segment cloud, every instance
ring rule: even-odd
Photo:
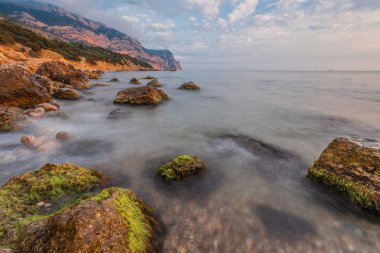
[[[176,27],[174,22],[172,21],[167,21],[169,22],[161,23],[151,23],[149,26],[155,30],[160,31],[164,30],[168,30],[172,29]]]
[[[234,23],[239,21],[244,18],[245,18],[250,15],[255,11],[259,1],[257,0],[243,0],[237,4],[234,10],[228,15],[228,19],[230,23]]]
[[[219,13],[219,7],[221,3],[221,1],[219,0],[187,0],[187,4],[191,7],[194,7],[199,10],[204,14],[208,16],[213,17],[217,16]]]

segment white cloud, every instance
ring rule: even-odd
[[[139,22],[139,19],[137,17],[133,16],[122,16],[122,20],[123,19],[128,22],[131,23],[135,23]]]
[[[219,13],[219,9],[221,2],[221,0],[186,0],[188,5],[191,7],[194,7],[200,11],[204,14],[211,17],[216,17]]]
[[[176,27],[174,22],[173,21],[169,21],[165,23],[161,23],[155,22],[157,23],[151,23],[149,26],[155,30],[159,31],[166,30],[174,29]]]
[[[237,4],[235,8],[228,16],[229,21],[230,23],[234,23],[239,21],[242,19],[247,17],[253,13],[254,13],[258,4],[259,0],[243,0]]]

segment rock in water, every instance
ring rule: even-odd
[[[184,90],[199,90],[200,88],[201,87],[193,82],[189,82],[182,84],[179,88],[179,89]]]
[[[38,108],[42,108],[46,111],[45,112],[55,111],[59,110],[59,107],[53,104],[49,103],[43,103],[36,106]]]
[[[129,83],[132,84],[136,84],[137,85],[141,84],[141,81],[140,80],[136,78],[132,78]]]
[[[84,200],[73,206],[56,214],[50,218],[30,223],[24,230],[19,245],[19,252],[53,252],[57,253],[76,252],[110,252],[114,253],[149,252],[155,252],[155,240],[156,224],[154,220],[151,216],[151,212],[142,202],[138,200],[134,193],[130,190],[118,188],[105,189],[105,190],[94,196]]]
[[[25,108],[30,108],[42,103],[51,102],[52,100],[50,92],[53,88],[54,83],[46,78],[33,74],[29,72],[22,67],[17,65],[6,65],[0,67],[0,104],[5,106]]]
[[[156,79],[156,77],[148,75],[148,76],[142,78],[144,79],[153,80],[151,79]]]
[[[62,89],[58,89],[56,93],[55,92],[54,97],[58,99],[69,100],[78,100],[80,97],[80,93],[77,91],[72,89],[60,88]]]
[[[88,89],[92,87],[88,83],[88,77],[83,71],[76,69],[73,65],[58,61],[49,61],[51,62],[46,62],[40,65],[40,66],[35,73],[47,77],[54,81],[55,81],[70,85],[77,89]]]
[[[7,131],[12,131],[21,129],[26,126],[27,126],[29,122],[25,116],[23,114],[23,110],[13,107],[9,107],[0,105],[0,132]]]
[[[125,104],[143,105],[158,104],[168,99],[168,95],[163,91],[154,87],[149,86],[145,86],[143,87],[138,87],[128,88],[122,91],[118,92],[116,97],[114,101],[114,103],[119,104],[127,103]]]
[[[203,161],[199,158],[195,156],[181,155],[174,159],[174,160],[159,168],[158,173],[159,176],[168,181],[175,181],[183,179],[185,177],[199,173],[201,171],[206,169],[206,166]]]
[[[113,78],[109,81],[112,82],[119,82],[121,81],[117,78]]]
[[[333,141],[323,152],[319,158],[308,171],[308,177],[314,180],[332,187],[347,194],[354,202],[367,209],[376,210],[380,213],[380,143],[374,140],[370,140],[357,138],[338,138]]]
[[[146,84],[148,85],[146,86],[160,87],[164,86],[157,80],[159,79],[154,79]]]

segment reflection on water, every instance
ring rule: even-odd
[[[354,206],[341,196],[311,182],[305,178],[308,167],[333,138],[343,135],[355,135],[380,140],[380,108],[378,102],[380,73],[257,72],[201,72],[158,72],[150,73],[126,72],[108,73],[100,83],[116,77],[122,81],[105,87],[95,87],[89,92],[84,92],[81,101],[60,102],[63,113],[50,115],[22,132],[0,135],[0,182],[3,183],[12,176],[41,167],[46,162],[62,163],[69,162],[96,168],[110,175],[116,185],[131,188],[153,208],[164,229],[162,252],[380,252],[380,219]],[[112,100],[118,91],[129,86],[128,82],[133,76],[142,77],[148,74],[157,75],[171,99],[159,106],[136,107],[113,105]],[[208,164],[208,170],[181,182],[165,183],[156,176],[157,168],[179,154],[197,154]],[[65,131],[74,135],[74,140],[46,153],[38,153],[27,150],[20,145],[20,137],[25,134],[39,135],[53,138],[58,131]],[[177,89],[180,84],[192,80],[203,85],[200,92],[181,91]]]

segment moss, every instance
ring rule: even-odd
[[[100,174],[94,171],[83,168],[72,164],[67,163],[61,165],[47,164],[37,171],[23,174],[13,178],[0,188],[0,243],[7,238],[3,238],[8,232],[16,228],[21,224],[25,224],[37,219],[46,218],[47,216],[42,216],[38,214],[38,209],[36,205],[39,201],[47,201],[53,204],[59,199],[72,194],[87,192],[98,186],[103,177]]]
[[[196,156],[182,155],[176,158],[172,161],[165,165],[159,168],[158,173],[159,176],[166,180],[170,181],[179,180],[187,176],[191,175],[196,174],[200,171],[205,169],[206,167],[202,160]]]
[[[344,192],[355,202],[367,209],[377,209],[380,205],[379,201],[376,201],[374,196],[372,192],[364,185],[355,182],[351,180],[347,177],[339,176],[328,172],[327,170],[319,168],[313,165],[309,170],[307,176],[311,179],[315,181],[323,183],[336,189],[339,191]]]

